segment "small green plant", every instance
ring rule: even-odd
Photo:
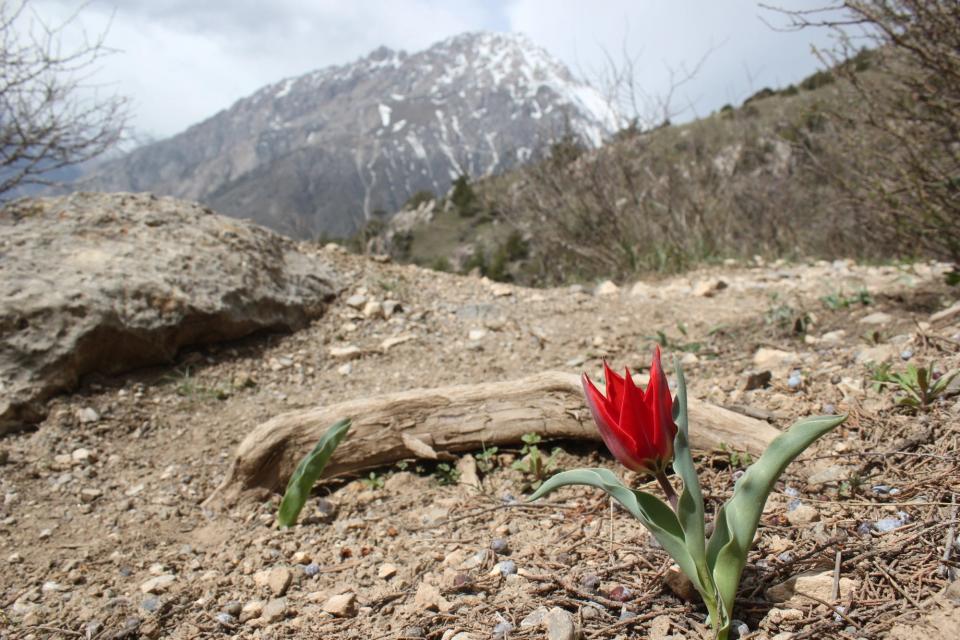
[[[773,293],[770,297],[770,305],[765,314],[766,323],[769,325],[775,325],[783,329],[791,327],[794,334],[804,335],[812,322],[810,315],[802,310],[798,310],[789,304],[781,301],[778,293]]]
[[[370,489],[375,490],[383,489],[384,484],[384,479],[382,475],[378,474],[374,471],[371,471],[367,477],[360,480]]]
[[[857,292],[851,295],[846,295],[841,292],[835,292],[820,298],[821,302],[827,307],[832,310],[836,310],[845,309],[857,304],[864,306],[870,306],[873,302],[872,296],[866,288],[860,288]]]
[[[754,460],[750,453],[746,451],[738,451],[734,450],[724,443],[720,443],[720,447],[721,451],[727,454],[729,464],[731,468],[740,469],[745,469],[753,464]]]
[[[496,455],[499,449],[495,446],[489,448],[484,445],[483,450],[479,453],[474,455],[478,469],[482,472],[486,474],[490,473],[496,466]]]
[[[194,399],[211,399],[224,400],[230,397],[230,390],[219,386],[211,387],[197,383],[190,366],[186,366],[181,369],[177,369],[175,373],[164,377],[165,382],[175,383],[174,389],[177,395],[187,398]]]
[[[909,364],[905,372],[895,373],[885,372],[885,379],[878,384],[895,385],[903,394],[897,400],[897,405],[909,407],[915,409],[926,409],[942,395],[952,380],[959,374],[960,370],[955,370],[939,375],[935,373],[934,366],[926,367],[919,367]]]
[[[890,363],[869,363],[870,373],[870,379],[872,383],[872,388],[874,392],[879,392],[885,384],[893,382],[891,375],[891,367]]]
[[[703,346],[701,342],[680,342],[671,340],[663,330],[656,330],[656,336],[646,336],[646,338],[657,343],[661,348],[693,353],[699,352]],[[685,339],[687,336],[687,329],[681,322],[676,327],[681,334]]]
[[[460,471],[448,463],[443,462],[438,464],[433,474],[434,477],[441,486],[454,485],[458,483],[460,478]]]
[[[549,456],[545,456],[538,446],[542,440],[541,436],[536,433],[527,433],[520,437],[524,444],[521,450],[521,458],[512,463],[512,468],[521,472],[525,475],[530,477],[530,486],[535,489],[541,485],[544,479],[551,475],[555,471],[557,464],[557,456],[561,449],[555,448]]]
[[[341,419],[328,428],[312,451],[303,458],[297,466],[288,483],[278,511],[277,520],[279,527],[284,528],[294,525],[314,485],[322,473],[337,447],[349,430],[351,425],[351,419]]]

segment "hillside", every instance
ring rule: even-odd
[[[549,370],[597,375],[604,361],[638,370],[646,366],[654,342],[682,361],[693,399],[782,429],[803,415],[842,412],[851,416],[788,469],[767,504],[738,599],[737,617],[757,640],[794,637],[915,639],[933,625],[946,640],[960,619],[949,539],[956,517],[958,431],[956,385],[919,412],[897,404],[897,387],[882,380],[912,364],[945,372],[959,366],[960,310],[942,279],[947,265],[866,266],[844,261],[702,270],[651,285],[531,289],[351,256],[335,245],[295,244],[187,203],[120,194],[47,201],[7,222],[28,227],[83,207],[102,236],[149,251],[149,229],[160,223],[185,255],[208,254],[217,236],[233,243],[218,253],[226,262],[259,255],[271,265],[242,278],[286,292],[303,280],[282,267],[323,265],[343,290],[292,332],[184,347],[170,363],[125,373],[89,372],[78,388],[48,400],[38,425],[0,438],[0,638],[293,637],[449,639],[544,637],[550,620],[587,637],[705,638],[703,606],[669,576],[670,559],[639,525],[591,488],[567,489],[533,505],[525,501],[535,480],[518,442],[432,460],[414,458],[323,481],[295,527],[281,531],[274,524],[279,495],[260,489],[234,505],[205,502],[231,469],[238,443],[260,423],[296,410],[456,384],[505,383]],[[171,269],[110,295],[119,312],[100,321],[133,325],[152,307],[186,333],[194,324],[178,312],[211,295],[188,285],[191,277],[216,292],[215,269]],[[696,453],[710,513],[731,490],[748,456],[726,445]],[[590,441],[544,441],[540,450],[560,468],[599,466],[624,474],[603,448]],[[54,276],[61,264],[55,255],[20,278],[45,284],[60,306],[41,317],[64,328],[88,322]],[[498,415],[542,434],[550,430],[525,413],[504,412],[502,398],[489,398],[463,420],[470,430]],[[125,265],[126,256],[87,249],[71,267],[82,274]],[[28,255],[49,242],[55,227],[22,243]],[[591,424],[578,395],[565,419]],[[4,322],[5,331],[30,332],[33,317]],[[241,287],[221,290],[224,302],[245,306]],[[87,353],[114,367],[109,344]],[[177,286],[178,305],[168,306],[163,283]],[[382,439],[406,426],[385,420]],[[428,439],[444,455],[440,432]],[[299,456],[314,442],[284,453]],[[633,473],[626,479],[652,491]]]
[[[829,259],[852,255],[875,259],[890,256],[888,246],[872,243],[860,232],[863,214],[848,204],[846,194],[824,177],[825,159],[835,162],[840,151],[835,128],[828,115],[847,111],[855,92],[826,70],[780,90],[763,89],[737,107],[729,105],[714,114],[680,125],[666,125],[646,131],[624,129],[600,149],[590,150],[569,139],[552,146],[548,159],[503,174],[472,182],[477,206],[466,216],[450,201],[437,202],[429,214],[401,215],[370,248],[389,252],[397,259],[462,271],[477,267],[492,277],[531,284],[589,281],[601,277],[627,278],[646,273],[669,273],[728,258],[739,259],[816,256]],[[851,62],[860,74],[871,75],[872,54],[864,51]],[[868,146],[873,134],[864,130],[863,139]]]
[[[146,191],[199,201],[231,216],[247,218],[288,235],[301,238],[350,235],[376,214],[396,211],[418,190],[444,194],[458,175],[493,175],[527,161],[552,142],[567,133],[594,147],[610,132],[611,113],[597,93],[575,79],[563,65],[520,34],[466,33],[414,54],[382,48],[351,64],[326,68],[270,85],[179,135],[141,148],[118,160],[101,165],[94,176],[78,184],[79,189],[113,191]]]

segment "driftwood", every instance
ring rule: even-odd
[[[300,458],[311,449],[332,423],[346,416],[354,421],[348,437],[340,444],[324,475],[331,476],[386,465],[406,458],[445,459],[453,452],[479,451],[483,446],[517,444],[525,433],[536,432],[546,439],[600,439],[584,403],[579,377],[569,373],[549,371],[513,381],[413,390],[282,414],[256,427],[240,444],[224,481],[207,500],[207,505],[232,504],[246,493],[260,496],[265,491],[281,491]],[[722,443],[735,450],[759,454],[780,432],[766,423],[692,398],[688,399],[692,447],[702,450],[716,450]]]

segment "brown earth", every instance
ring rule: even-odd
[[[343,281],[355,283],[325,316],[297,334],[263,336],[182,353],[178,366],[113,378],[89,378],[78,392],[51,400],[48,418],[34,431],[0,439],[0,638],[318,637],[456,639],[562,637],[570,621],[588,638],[696,636],[704,631],[704,608],[675,594],[663,581],[671,562],[640,527],[592,489],[568,489],[532,506],[521,499],[534,479],[514,468],[520,448],[492,453],[479,490],[467,482],[474,458],[460,459],[461,478],[435,463],[408,462],[405,470],[379,468],[363,478],[336,478],[321,485],[295,528],[281,531],[273,524],[279,496],[217,512],[200,505],[223,477],[235,446],[257,424],[284,411],[412,388],[510,379],[546,369],[597,372],[603,356],[618,366],[644,367],[657,334],[668,356],[682,355],[692,395],[788,426],[795,418],[825,411],[850,412],[849,420],[791,466],[771,497],[746,571],[736,614],[755,638],[875,638],[953,616],[957,589],[941,595],[957,571],[956,559],[941,560],[957,521],[959,403],[950,393],[919,413],[895,407],[893,388],[871,389],[869,361],[890,360],[894,371],[935,361],[940,372],[960,366],[960,314],[932,324],[929,316],[955,302],[956,293],[941,283],[944,266],[866,267],[847,263],[726,267],[617,291],[531,290],[370,260],[326,250]],[[743,456],[717,451],[698,457],[710,511],[728,494]],[[563,468],[600,464],[618,469],[606,452],[589,443],[565,442],[540,445]],[[771,371],[766,387],[743,391],[749,372]],[[358,346],[355,360],[336,359],[330,349]],[[401,305],[387,318],[375,304],[388,299]],[[549,609],[550,630],[536,620]]]

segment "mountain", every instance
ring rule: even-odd
[[[116,161],[104,164],[77,188],[116,191],[146,191],[200,201],[226,214],[246,218],[295,237],[351,234],[378,211],[397,211],[418,190],[447,193],[453,179],[462,174],[477,177],[499,173],[539,155],[551,143],[569,133],[594,148],[613,130],[613,114],[598,92],[576,79],[565,66],[523,35],[510,33],[465,33],[413,54],[382,48],[351,64],[329,67],[265,87],[227,109],[173,137],[143,147]]]

